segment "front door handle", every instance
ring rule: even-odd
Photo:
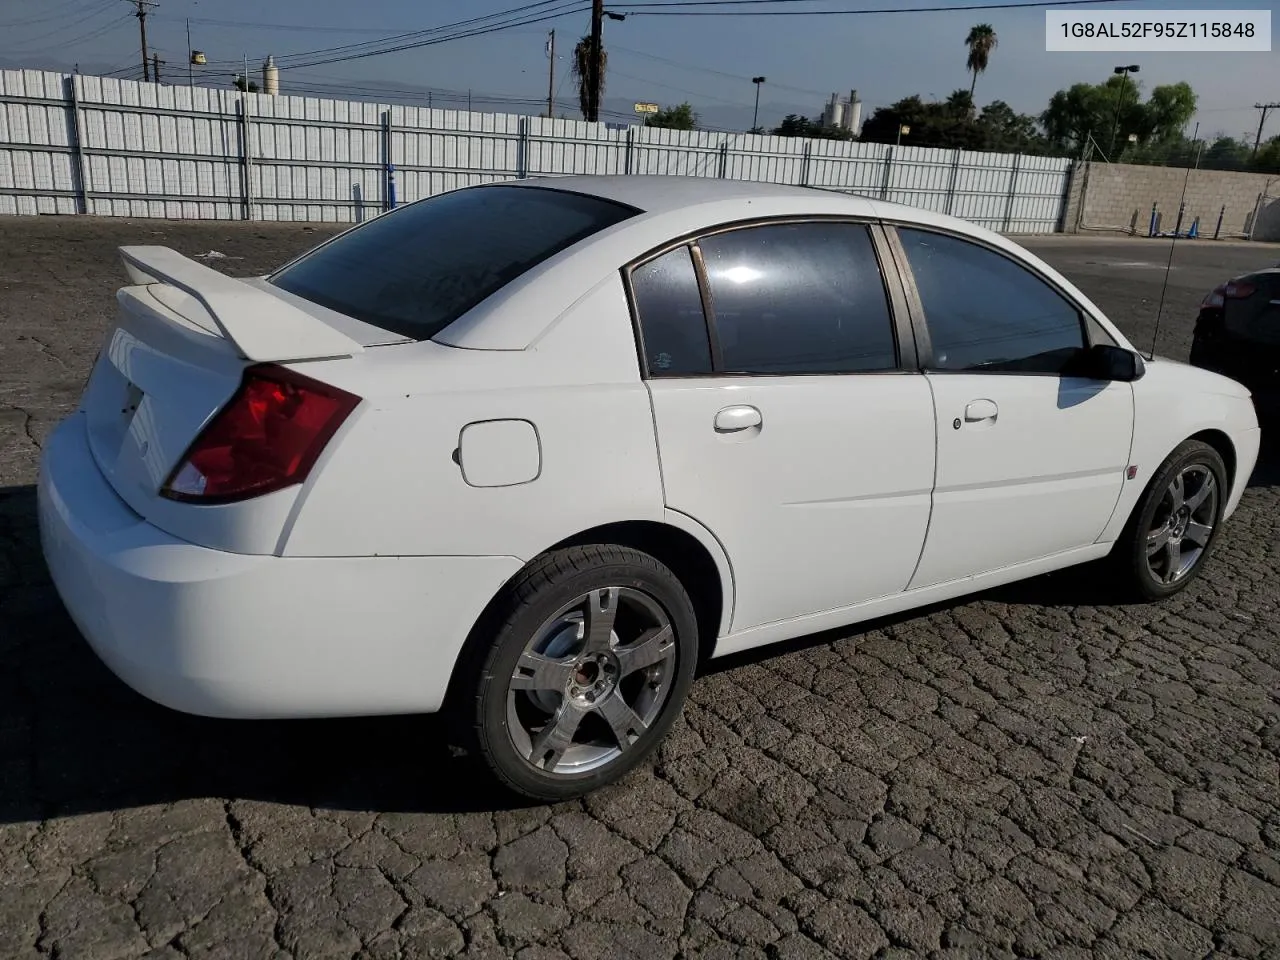
[[[987,399],[981,399],[970,402],[965,409],[965,422],[979,422],[988,420],[995,421],[998,415],[998,407],[994,401]]]
[[[761,426],[762,422],[761,412],[753,406],[747,405],[735,405],[720,410],[716,415],[714,425],[717,433],[728,433],[737,432]]]

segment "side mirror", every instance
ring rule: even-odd
[[[1096,344],[1081,354],[1078,363],[1070,365],[1074,368],[1069,373],[1091,379],[1118,382],[1131,382],[1141,379],[1145,373],[1145,363],[1141,355],[1133,351],[1109,344]]]

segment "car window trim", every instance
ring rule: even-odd
[[[687,244],[692,260],[702,306],[705,332],[709,342],[712,373],[723,370],[723,355],[718,327],[715,320],[713,297],[704,256],[700,247],[696,241],[692,241]]]
[[[845,214],[793,214],[778,216],[745,218],[691,231],[653,247],[624,264],[621,271],[637,347],[641,379],[678,380],[682,379],[811,377],[830,376],[882,376],[920,373],[914,339],[904,336],[912,327],[905,310],[906,300],[899,271],[887,269],[882,237],[876,234],[883,224],[875,216],[852,216]],[[719,354],[719,335],[715,328],[714,305],[705,264],[698,240],[755,227],[806,223],[835,223],[867,227],[880,274],[890,316],[890,328],[894,343],[895,367],[883,370],[802,372],[750,372],[725,369]],[[703,304],[704,319],[712,349],[712,370],[705,373],[662,374],[650,371],[643,341],[643,328],[631,276],[636,269],[682,246],[688,247],[693,258]]]
[[[972,244],[1000,256],[1026,271],[1046,285],[1075,311],[1085,349],[1095,345],[1089,322],[1092,316],[1080,303],[1057,283],[1030,264],[982,238],[943,227],[904,220],[886,219],[883,224],[896,259],[899,259],[902,279],[912,311],[913,328],[920,348],[919,358],[921,371],[931,374],[977,374],[987,376],[1011,376],[1063,378],[1069,375],[1059,372],[981,369],[950,369],[933,366],[933,347],[926,314],[913,271],[898,232],[899,228],[940,235]]]

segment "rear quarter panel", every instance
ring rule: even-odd
[[[1138,468],[1137,476],[1126,483],[1111,520],[1099,541],[1108,542],[1117,538],[1154,474],[1173,450],[1188,438],[1206,431],[1217,431],[1227,435],[1235,452],[1236,466],[1231,492],[1226,505],[1226,516],[1234,511],[1251,475],[1258,453],[1258,423],[1251,398],[1244,388],[1227,378],[1174,361],[1158,358],[1148,364],[1145,376],[1133,384],[1135,420],[1130,464]]]
[[[456,555],[503,555],[528,560],[556,542],[597,525],[624,520],[663,520],[664,508],[652,413],[640,373],[631,321],[620,276],[614,271],[560,316],[527,350],[468,350],[428,342],[370,349],[359,357],[315,368],[314,374],[366,398],[357,422],[326,452],[299,498],[280,550],[287,556]],[[535,427],[540,464],[535,479],[507,487],[470,486],[454,454],[465,426],[491,420],[525,420]]]

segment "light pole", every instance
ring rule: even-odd
[[[755,106],[753,116],[752,133],[756,132],[758,125],[758,111],[760,91],[760,87],[766,80],[766,76],[757,76],[752,78],[752,81],[755,86]]]
[[[1140,66],[1135,64],[1126,66],[1116,66],[1113,70],[1114,74],[1122,76],[1122,82],[1117,97],[1117,102],[1108,151],[1108,162],[1114,153],[1115,142],[1118,126],[1118,122],[1127,80],[1129,73],[1139,72]]]

